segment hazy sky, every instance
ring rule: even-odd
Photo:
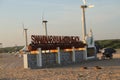
[[[82,0],[0,0],[0,42],[1,44],[2,42],[4,47],[9,46],[20,45],[24,45],[25,41],[24,39],[22,23],[24,23],[25,27],[28,28],[28,35],[29,41],[30,43],[30,38],[32,34],[36,34],[43,35],[45,34],[44,29],[41,22],[42,22],[42,16],[44,12],[44,18],[48,20],[48,34],[51,35],[66,35],[71,36],[69,35],[76,36],[80,36],[82,39],[82,35],[81,16],[81,10],[80,5],[82,4]],[[120,0],[88,0],[88,4],[94,4],[95,6],[96,7],[92,8],[86,10],[86,16],[87,30],[88,32],[91,27],[93,30],[95,40],[110,39],[120,39]]]

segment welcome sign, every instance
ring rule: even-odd
[[[82,48],[87,44],[84,44],[81,40],[80,42],[80,38],[77,36],[51,36],[37,35],[31,35],[31,43],[29,44],[29,48],[30,52],[32,50],[37,50],[37,48],[41,48],[42,50],[46,50],[57,49],[55,48],[60,47],[61,49],[72,48],[74,46],[76,48]]]

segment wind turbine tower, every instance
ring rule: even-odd
[[[86,24],[85,11],[86,8],[91,8],[95,6],[93,5],[88,5],[86,4],[86,0],[81,0],[83,1],[83,5],[81,5],[82,11],[82,37],[83,41],[85,41],[86,43],[85,37],[87,36],[86,29]]]
[[[45,35],[48,36],[47,29],[47,23],[48,21],[43,19],[42,22],[45,28]]]
[[[28,45],[27,33],[27,30],[29,29],[25,28],[24,27],[25,35],[25,42],[26,46],[25,44],[26,48]]]
[[[24,27],[24,23],[22,24],[23,28],[23,34],[25,38],[25,49],[28,50],[27,48],[28,44],[28,43],[27,30],[29,29],[25,28]]]

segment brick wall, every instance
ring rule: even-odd
[[[59,65],[57,63],[57,53],[42,53],[42,67],[46,67]],[[61,51],[60,56],[61,61],[61,65],[68,65],[73,63],[72,58],[72,52],[68,51],[70,52],[67,52]],[[28,66],[31,68],[37,68],[37,54],[28,54]],[[81,63],[79,62],[83,61],[83,55],[84,51],[75,51],[75,63]]]

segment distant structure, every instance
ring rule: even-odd
[[[0,48],[4,47],[3,46],[1,42],[0,44]]]

